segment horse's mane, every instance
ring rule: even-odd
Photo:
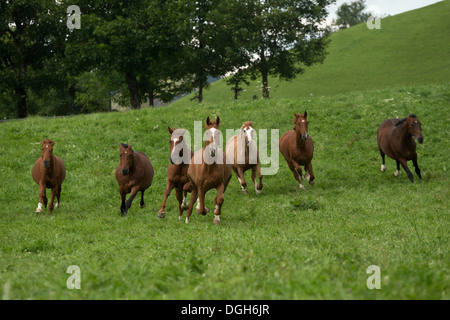
[[[408,118],[404,118],[400,120],[398,120],[400,121],[396,123],[395,126],[397,127],[404,123],[407,119]],[[418,117],[414,114],[411,114],[407,117],[413,118],[417,118]]]
[[[128,148],[129,147],[128,144],[124,143],[121,143],[121,146],[124,148]]]

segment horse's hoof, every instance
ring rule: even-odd
[[[309,180],[309,183],[310,185],[314,185],[315,181],[313,180]]]
[[[255,189],[255,191],[256,195],[257,195],[261,194],[261,190]]]
[[[307,180],[308,181],[310,181],[310,175],[309,174],[305,174],[304,176],[303,174],[303,178]]]
[[[165,212],[158,212],[157,217],[160,218],[165,218]]]
[[[36,208],[35,213],[42,213],[42,209],[37,209]]]
[[[214,219],[213,222],[213,224],[218,225],[222,222],[219,220]]]
[[[248,190],[246,189],[242,189],[242,193],[244,194],[248,194]]]
[[[210,210],[210,208],[209,207],[205,207],[205,212],[201,212],[200,209],[196,209],[197,213],[199,214],[206,215]]]
[[[305,188],[300,182],[299,187],[299,188],[305,190]]]
[[[123,213],[122,212],[121,217],[126,217],[127,213]]]
[[[146,204],[144,203],[142,206],[139,202],[139,208],[145,208]]]
[[[58,209],[60,207],[60,203],[59,202],[54,205],[54,209]]]
[[[386,170],[386,166],[382,164],[381,167],[380,171],[383,172],[387,171]]]
[[[394,176],[397,177],[401,174],[401,171],[400,170],[396,170],[394,173]]]

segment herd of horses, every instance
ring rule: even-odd
[[[252,170],[252,179],[257,195],[263,188],[258,149],[253,138],[254,127],[251,121],[244,122],[238,134],[230,138],[226,145],[226,152],[219,148],[220,117],[213,121],[208,117],[205,123],[205,143],[202,149],[195,152],[191,151],[184,138],[185,129],[168,128],[170,139],[170,163],[167,170],[167,183],[162,204],[157,216],[164,219],[166,202],[172,190],[176,190],[180,221],[185,210],[187,224],[197,201],[196,212],[205,216],[210,210],[205,204],[205,194],[212,189],[217,189],[217,195],[214,200],[214,224],[220,224],[221,209],[224,202],[224,194],[234,172],[240,184],[242,193],[247,194],[247,184],[243,174],[248,170]],[[385,155],[397,161],[397,169],[393,175],[399,176],[401,164],[410,180],[414,184],[413,176],[406,162],[412,160],[417,175],[421,180],[421,172],[418,166],[415,139],[422,144],[421,123],[416,115],[412,114],[403,119],[389,119],[382,122],[377,131],[377,141],[380,154],[382,158],[381,172],[386,172]],[[154,175],[154,169],[146,153],[133,150],[131,144],[120,144],[120,162],[115,172],[121,197],[121,215],[125,217],[137,193],[141,192],[140,208],[145,207],[144,192],[151,186]],[[312,165],[314,143],[308,132],[307,111],[302,114],[294,114],[294,128],[283,134],[279,144],[280,150],[301,189],[305,189],[300,180],[305,178],[310,185],[314,184],[314,175]],[[62,159],[52,153],[55,142],[48,139],[41,142],[43,155],[35,161],[32,173],[34,181],[40,186],[39,203],[35,213],[42,213],[43,206],[47,208],[46,188],[51,189],[51,198],[48,211],[52,214],[53,209],[59,207],[62,184],[65,178],[66,170]],[[191,193],[190,202],[187,201],[187,193]],[[55,196],[58,201],[54,207]],[[301,167],[305,168],[303,176]],[[218,157],[222,161],[215,161]],[[130,195],[126,201],[126,194]],[[188,161],[180,161],[181,158]]]

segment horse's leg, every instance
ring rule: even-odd
[[[194,187],[191,192],[191,197],[189,207],[186,213],[186,218],[185,223],[187,224],[189,221],[189,219],[193,210],[194,206],[195,203],[198,196],[198,192],[197,188]]]
[[[416,152],[413,156],[412,160],[413,162],[414,168],[415,166],[415,171],[419,178],[420,180],[421,178],[421,171],[418,165],[417,159],[417,155]]]
[[[174,186],[168,179],[167,184],[166,189],[165,189],[163,201],[161,205],[160,209],[157,215],[160,218],[165,218],[165,208],[167,199],[169,196],[171,192],[171,191],[174,187]]]
[[[401,161],[397,160],[396,161],[397,170],[394,172],[394,176],[396,177],[400,175],[401,174],[400,167],[400,162]]]
[[[407,165],[407,161],[404,159],[399,159],[399,161],[406,173],[407,173],[408,177],[413,184],[414,182],[414,180],[412,172],[410,171]]]
[[[310,162],[304,167],[306,167],[305,171],[307,171],[308,175],[309,176],[307,180],[308,180],[310,185],[313,185],[315,181],[314,180],[315,178],[312,166],[312,162]]]
[[[121,202],[121,215],[124,216],[126,215],[126,193],[124,189],[122,188],[120,188]]]
[[[300,178],[302,175],[302,171],[300,166],[295,160],[291,160],[292,164],[290,165],[292,166],[291,170],[294,174],[294,176],[298,182],[299,184],[300,189],[305,189],[303,185],[301,183]]]
[[[39,186],[40,193],[39,194],[39,201],[38,206],[35,212],[36,213],[41,213],[42,211],[42,205],[44,204],[45,207],[47,207],[46,187],[46,184],[44,183],[40,183]]]
[[[196,210],[198,214],[206,215],[209,211],[210,210],[209,208],[205,206],[205,194],[206,192],[201,188],[199,188],[198,193],[198,206]]]
[[[142,190],[141,193],[141,199],[139,205],[140,208],[144,208],[146,206],[144,200],[144,194],[145,190]]]
[[[181,190],[176,189],[176,197],[178,201],[179,205],[178,204],[179,214],[179,219],[181,220],[182,215],[184,210],[183,203],[184,199],[183,198],[183,191]]]
[[[62,187],[62,185],[59,185],[57,191],[56,195],[57,201],[57,202],[54,207],[55,207],[55,209],[59,208],[60,206],[60,198]]]
[[[218,193],[214,201],[215,205],[214,214],[215,216],[213,222],[215,224],[220,224],[220,220],[221,208],[224,201],[223,195],[224,191],[224,184],[222,183],[216,188]]]
[[[385,172],[386,171],[385,158],[385,154],[380,148],[379,151],[382,158],[381,172]]]
[[[139,190],[139,186],[135,186],[131,188],[131,193],[127,201],[126,200],[126,204],[125,213],[121,215],[124,216],[128,213],[127,212],[131,206],[133,201]]]
[[[183,210],[187,210],[189,206],[189,203],[187,199],[187,194],[188,192],[183,190],[182,193],[183,191],[183,197],[181,209]]]
[[[237,169],[238,175],[238,179],[241,185],[241,189],[243,194],[247,194],[248,193],[246,181],[245,182],[243,167],[239,165],[238,165]]]
[[[49,212],[51,216],[54,208],[54,201],[58,188],[58,186],[51,188],[51,197],[49,205]]]
[[[252,180],[255,187],[255,191],[256,195],[259,195],[263,186],[262,185],[262,176],[259,163],[256,166],[252,167]],[[258,174],[259,182],[259,184],[257,184],[256,179],[256,173]]]

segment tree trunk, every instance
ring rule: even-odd
[[[131,108],[134,109],[139,109],[141,108],[141,104],[139,92],[138,84],[136,76],[132,73],[127,72],[126,75],[126,80],[128,85],[130,96]]]
[[[25,88],[21,86],[15,88],[15,91],[17,99],[17,113],[19,118],[26,118],[28,114],[27,111],[27,96]]]
[[[149,94],[149,106],[153,108],[154,106],[154,90],[152,89],[148,90],[150,91]]]
[[[262,83],[263,87],[262,91],[263,98],[268,99],[270,98],[269,94],[268,79],[268,74],[267,70],[264,70],[260,73],[262,73]]]
[[[261,60],[260,65],[260,70],[262,77],[262,87],[263,85],[262,91],[262,95],[264,99],[266,99],[270,98],[269,94],[268,81],[268,72],[266,64],[265,49],[264,45],[261,47],[260,60]]]
[[[198,102],[201,103],[202,103],[203,99],[203,79],[201,78],[199,79],[198,88]]]

